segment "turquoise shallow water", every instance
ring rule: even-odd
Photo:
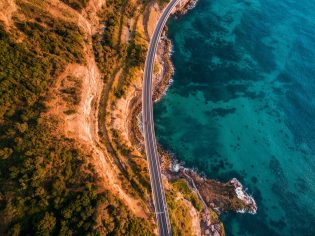
[[[250,1],[226,0],[199,0],[197,6],[182,18],[169,20],[169,36],[174,44],[174,52],[172,58],[175,68],[174,82],[165,96],[154,107],[155,124],[158,141],[162,146],[171,151],[189,167],[195,167],[209,177],[224,181],[236,176],[247,188],[257,201],[259,211],[256,215],[229,213],[222,214],[222,218],[228,235],[315,235],[315,6],[315,2],[311,0],[294,1],[288,0],[254,0]]]

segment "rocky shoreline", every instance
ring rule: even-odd
[[[232,211],[244,213],[248,213],[255,214],[257,210],[256,202],[246,191],[241,183],[235,178],[232,179],[226,183],[221,182],[203,177],[193,170],[181,166],[175,173],[173,168],[173,173],[176,177],[185,178],[189,183],[192,188],[198,191],[198,195],[206,206],[212,208],[219,214],[223,212]]]
[[[184,165],[178,163],[178,161],[174,155],[166,152],[159,146],[159,152],[161,156],[162,166],[162,172],[167,178],[171,182],[181,179],[185,179],[188,185],[192,191],[196,192],[203,204],[203,208],[200,219],[200,224],[202,235],[225,235],[223,225],[219,218],[220,215],[225,212],[232,211],[239,213],[245,213],[256,214],[257,210],[257,206],[253,197],[248,194],[241,183],[235,178],[225,183],[220,182],[203,176],[196,171],[188,168],[185,168]]]

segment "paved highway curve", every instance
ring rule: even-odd
[[[146,154],[149,166],[150,178],[156,217],[158,226],[158,231],[160,236],[167,236],[171,235],[171,228],[165,195],[162,183],[160,168],[160,158],[157,149],[154,128],[152,98],[152,76],[154,64],[154,60],[158,43],[159,43],[160,37],[167,20],[175,7],[181,0],[171,0],[171,1],[164,10],[156,26],[151,39],[145,63],[142,96],[142,107],[143,129],[145,145]]]

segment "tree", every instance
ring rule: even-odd
[[[2,160],[9,158],[13,152],[14,151],[10,148],[4,147],[6,148],[0,149],[0,159],[4,159]]]
[[[44,216],[38,223],[36,229],[36,234],[39,235],[51,235],[55,227],[56,223],[56,219],[52,213],[50,213],[46,212]]]

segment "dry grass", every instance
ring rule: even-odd
[[[4,24],[6,28],[8,28],[12,27],[13,24],[12,17],[17,9],[16,5],[14,1],[15,0],[0,0],[0,22],[1,20]]]

